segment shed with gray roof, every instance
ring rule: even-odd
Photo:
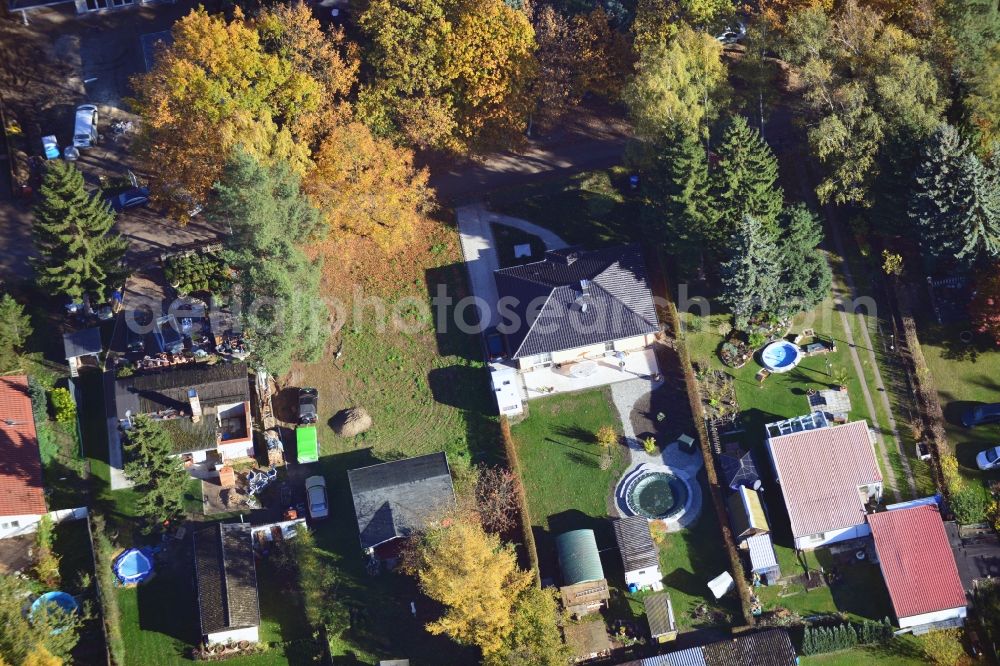
[[[243,640],[257,642],[259,637],[260,614],[250,524],[218,524],[193,532],[195,571],[201,632],[204,640],[210,645]]]

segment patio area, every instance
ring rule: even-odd
[[[659,373],[655,355],[652,349],[629,352],[623,357],[624,367],[620,367],[618,358],[611,356],[583,360],[573,364],[564,364],[560,367],[540,367],[520,374],[524,385],[524,397],[529,400],[560,393],[579,391],[629,380],[651,378]],[[579,365],[587,362],[587,374],[583,376],[572,376],[573,365]]]

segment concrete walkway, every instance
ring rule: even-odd
[[[500,268],[490,224],[502,224],[538,236],[550,250],[563,248],[568,245],[557,235],[546,229],[524,220],[488,211],[482,202],[456,207],[456,215],[462,251],[469,275],[472,291],[478,302],[481,329],[485,329],[499,322],[496,307],[499,300],[493,273]]]

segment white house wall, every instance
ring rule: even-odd
[[[654,566],[643,570],[628,571],[625,575],[626,587],[634,583],[639,589],[652,589],[655,591],[663,590],[662,575],[658,567]]]
[[[223,444],[221,442],[217,448],[221,456],[224,461],[254,456],[254,449],[252,439],[245,439],[241,440],[230,440]]]
[[[899,618],[899,627],[906,628],[932,624],[954,619],[963,619],[967,617],[967,607],[961,607],[949,609],[902,618]]]
[[[35,533],[43,514],[37,515],[26,515],[4,516],[0,517],[0,539],[10,538]],[[48,514],[54,525],[67,521],[82,519],[87,516],[89,510],[85,507],[53,511]]]
[[[250,627],[217,632],[206,635],[205,639],[209,645],[222,644],[230,642],[246,641],[255,642],[259,642],[259,627]]]
[[[795,538],[795,546],[797,550],[810,550],[847,540],[869,536],[871,532],[869,525],[864,523],[859,525],[832,531],[824,532],[822,538],[812,538],[816,535]]]

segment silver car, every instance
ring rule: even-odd
[[[328,499],[325,477],[321,476],[314,476],[306,478],[305,482],[309,517],[313,519],[327,518],[329,512]]]

